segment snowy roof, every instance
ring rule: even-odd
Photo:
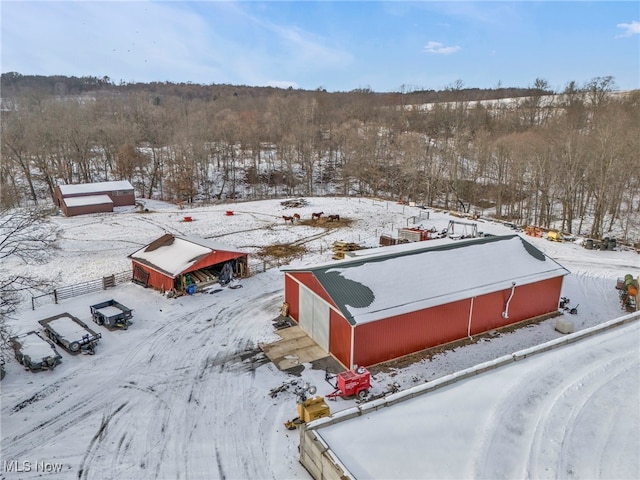
[[[311,271],[350,323],[360,324],[510,288],[512,284],[523,285],[565,275],[570,272],[517,235],[509,235],[475,239],[430,246],[430,242],[416,242],[415,246],[387,247],[387,252],[317,266],[297,268],[283,268],[282,271]]]
[[[498,359],[434,380],[444,385],[459,378],[457,383],[420,395],[429,384],[418,385],[395,395],[393,405],[366,409],[366,402],[357,416],[347,410],[339,413],[350,419],[314,430],[330,450],[326,455],[338,458],[347,470],[346,478],[442,479],[471,478],[548,478],[550,472],[569,471],[571,464],[575,478],[638,478],[638,437],[637,431],[640,358],[637,353],[640,324],[636,321],[624,327],[602,328],[597,335],[585,335],[581,341],[499,366]],[[629,392],[617,393],[623,384],[632,385]],[[602,412],[602,405],[610,405],[611,411]],[[602,448],[593,443],[595,438],[601,439]],[[463,373],[480,372],[464,378]],[[615,459],[606,461],[608,451]],[[635,460],[628,463],[624,459],[629,456]],[[602,433],[601,427],[612,433]],[[543,345],[534,349],[541,352]]]
[[[210,240],[187,236],[179,237],[170,234],[166,234],[150,244],[131,254],[131,258],[170,276],[175,277],[189,268],[205,256],[217,251],[233,252],[243,254],[247,253],[232,247]]]
[[[112,181],[92,183],[65,185],[59,185],[60,192],[64,196],[68,195],[93,193],[109,191],[114,191],[133,190],[133,186],[127,181]]]
[[[77,197],[69,197],[62,199],[67,207],[73,207],[93,205],[108,204],[113,204],[112,199],[108,195],[105,194],[101,195],[92,195]]]

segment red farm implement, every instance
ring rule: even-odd
[[[327,371],[325,374],[325,380],[334,387],[335,391],[325,396],[334,400],[338,397],[346,397],[355,396],[362,401],[368,394],[371,386],[370,376],[370,372],[363,367],[358,367],[352,370],[341,372],[336,375],[330,375]]]

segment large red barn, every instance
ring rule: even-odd
[[[371,365],[525,320],[557,312],[563,277],[570,272],[519,236],[512,235],[466,240],[436,245],[429,241],[381,248],[369,255],[365,249],[360,257],[309,267],[285,267],[285,301],[289,307],[289,314],[316,343],[346,367]]]
[[[149,244],[128,256],[132,259],[133,277],[135,282],[158,289],[164,292],[169,290],[184,291],[190,286],[198,287],[217,282],[224,273],[225,268],[229,268],[233,276],[244,277],[248,275],[248,253],[240,251],[232,247],[210,240],[184,236],[179,237],[171,234],[166,234]]]

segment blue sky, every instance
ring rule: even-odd
[[[110,77],[113,82],[158,81],[274,86],[342,91],[366,87],[378,92],[418,89],[444,89],[461,79],[464,87],[531,86],[537,77],[546,80],[553,89],[562,90],[570,80],[582,85],[593,78],[612,75],[619,90],[640,89],[640,1],[455,2],[277,1],[91,1],[1,0],[1,71],[26,74]]]

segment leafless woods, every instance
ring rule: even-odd
[[[183,85],[158,93],[149,89],[97,91],[80,95],[19,95],[3,99],[0,186],[3,206],[50,203],[55,184],[125,179],[131,181],[139,195],[179,202],[209,202],[218,200],[293,195],[370,195],[457,210],[479,209],[522,224],[553,225],[565,231],[602,236],[616,223],[631,231],[640,211],[640,90],[623,94],[613,91],[613,79],[605,76],[580,85],[572,81],[560,94],[549,95],[548,83],[538,78],[526,97],[480,101],[465,100],[461,82],[448,89],[442,102],[424,104],[403,93],[382,96],[367,90],[339,93],[274,89],[271,95],[252,96],[250,89],[205,97],[191,94],[194,86]]]

